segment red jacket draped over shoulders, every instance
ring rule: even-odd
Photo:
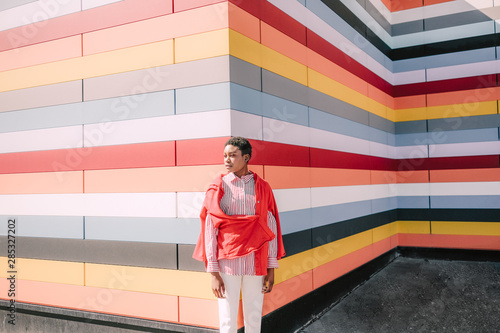
[[[208,263],[205,251],[205,220],[209,213],[215,227],[219,229],[217,240],[218,250],[218,259],[233,259],[255,252],[255,269],[256,275],[267,275],[268,242],[276,236],[278,248],[277,260],[285,256],[277,207],[272,190],[268,183],[254,173],[256,204],[255,202],[255,215],[227,215],[221,209],[219,204],[224,193],[221,180],[224,175],[220,175],[208,188],[200,215],[201,223],[201,231],[194,251],[193,258]],[[268,210],[275,216],[277,227],[277,236],[268,227]]]

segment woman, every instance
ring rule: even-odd
[[[205,262],[206,270],[212,274],[212,291],[218,299],[219,308],[220,333],[237,333],[237,317],[241,290],[245,329],[246,333],[260,333],[263,299],[265,293],[271,292],[274,284],[274,269],[279,267],[277,260],[285,255],[282,240],[277,208],[271,188],[267,182],[247,168],[253,150],[247,139],[240,137],[233,137],[226,142],[224,148],[224,164],[229,173],[220,176],[212,183],[207,191],[201,214],[202,230],[193,257],[198,260]]]

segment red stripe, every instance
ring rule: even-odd
[[[0,174],[15,173],[38,172],[68,171],[124,168],[175,166],[175,141],[169,142],[161,142],[86,148],[10,153],[0,154]]]
[[[391,159],[379,157],[343,152],[314,148],[310,148],[311,156],[311,167],[336,168],[356,169],[379,170],[394,170],[397,161]]]
[[[306,31],[306,27],[270,3],[266,0],[228,0],[232,3],[280,31],[303,45],[307,45]]]
[[[329,60],[362,79],[368,83],[388,94],[392,96],[392,85],[377,75],[336,47],[315,33],[307,29],[307,47]]]
[[[486,155],[482,156],[465,156],[447,157],[433,158],[411,159],[404,159],[396,161],[396,171],[432,170],[453,169],[462,169],[485,168],[496,168],[500,167],[500,160],[498,155]]]
[[[10,153],[0,154],[0,174],[36,172],[70,171],[150,167],[204,165],[223,164],[222,151],[225,143],[229,137],[215,138],[159,142],[86,148]],[[402,171],[456,169],[495,168],[500,167],[500,159],[498,155],[443,157],[439,158],[405,159],[396,160],[387,158],[330,150],[257,140],[251,140],[253,150],[251,165],[286,166],[336,168],[371,170],[387,170]]]
[[[450,248],[461,249],[470,249],[493,250],[500,250],[500,236],[474,235],[447,235],[425,234],[408,234],[400,233],[398,236],[399,246],[420,247]]]
[[[488,74],[490,75],[485,75],[470,77],[445,80],[426,82],[417,83],[404,85],[394,86],[393,91],[393,97],[399,97],[417,95],[425,94],[446,92],[494,87],[497,87],[497,74]]]

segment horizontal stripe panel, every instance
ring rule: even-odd
[[[495,208],[499,207],[500,203],[500,195],[476,195],[472,196],[464,195],[455,195],[453,196],[431,196],[430,200],[431,208],[476,208],[480,209],[491,208]]]
[[[71,103],[82,102],[82,80],[75,80],[77,81],[72,81],[17,90],[0,93],[0,112],[26,109]]]
[[[32,194],[57,193],[83,193],[83,172],[52,172],[50,173],[35,173],[13,174],[4,174],[0,175],[0,194],[19,194],[28,193]]]
[[[86,311],[97,312],[155,320],[168,321],[176,322],[178,319],[178,297],[151,293],[143,293],[114,289],[123,284],[128,284],[128,276],[123,274],[120,270],[116,270],[114,275],[109,281],[108,286],[101,288],[38,281],[16,280],[18,292],[16,295],[16,301],[34,304],[39,304]],[[0,283],[4,290],[8,290],[8,280],[2,279]],[[149,304],[154,305],[152,309],[148,309],[143,304]],[[6,294],[1,296],[3,299],[9,299]]]
[[[1,224],[0,235],[4,236],[8,236],[8,221],[14,218],[16,229],[16,236],[25,237],[42,237],[64,239],[85,239],[84,224],[84,220],[83,216],[52,216],[30,215],[17,215],[5,216],[6,215],[0,217]]]
[[[53,238],[27,237],[18,237],[16,240],[16,258],[23,258],[77,262],[135,266],[140,267],[153,267],[169,269],[177,269],[177,252],[175,244],[158,243],[131,241],[133,242],[92,240],[86,239],[82,240]],[[0,239],[2,246],[7,247],[7,236]]]
[[[212,292],[207,286],[210,282],[210,275],[203,272],[193,272],[152,268],[95,264],[85,264],[85,281],[87,286],[101,288],[108,288],[110,280],[114,278],[117,272],[119,272],[128,277],[128,284],[119,286],[115,288],[121,290],[168,295],[207,299],[214,299]],[[164,282],[169,280],[169,284]]]
[[[0,92],[33,87],[105,75],[166,65],[173,63],[173,39],[164,41],[137,46],[124,49],[70,59],[61,61],[5,71],[0,73]]]
[[[39,28],[45,24],[42,21],[52,18],[78,12],[81,10],[81,2],[78,0],[69,0],[62,2],[44,3],[34,2],[25,4],[21,6],[17,6],[6,10],[0,11],[0,31],[3,31],[17,27],[24,26],[28,24],[37,24],[30,29],[36,29],[37,32]]]
[[[452,235],[429,235],[407,234],[400,234],[398,237],[400,246],[423,247],[439,248],[458,249],[494,250],[496,251],[500,249],[500,238],[497,236]]]
[[[22,194],[13,196],[9,195],[0,195],[0,215],[34,215],[57,216],[116,216],[131,217],[135,216],[140,217],[176,217],[176,193],[96,193],[94,194]]]
[[[120,241],[180,244],[196,244],[201,226],[199,217],[195,218],[171,218],[149,217],[139,217],[125,216],[121,217],[111,216],[85,216],[85,239],[98,240]]]
[[[449,221],[432,221],[432,234],[455,235],[479,235],[500,236],[500,223],[486,222],[471,222]]]
[[[51,128],[97,123],[172,115],[174,114],[174,91],[164,91],[160,92],[134,95],[125,97],[104,99],[101,100],[66,104],[61,105],[7,112],[0,113],[0,132],[9,132]]]
[[[230,136],[230,110],[218,111],[150,118],[85,125],[84,138],[89,147],[143,143],[176,140],[203,138],[217,136]]]
[[[84,263],[47,260],[43,260],[22,258],[16,258],[16,265],[19,269],[16,276],[16,280],[27,280],[76,285],[82,286],[85,284],[84,273],[85,270]],[[0,257],[0,260],[5,267],[7,267],[8,259],[7,257]],[[4,278],[8,276],[7,271],[0,273],[0,277]]]
[[[441,144],[464,143],[473,142],[496,141],[499,139],[498,132],[498,128],[488,128],[486,129],[474,129],[468,130],[446,131],[436,131],[425,133],[400,134],[396,136],[396,145],[406,146],[424,144]]]
[[[0,154],[0,173],[45,172],[102,169],[131,168],[159,166],[171,166],[175,165],[176,150],[175,149],[175,142],[165,142],[112,146],[108,146],[88,148],[69,149]],[[59,179],[63,181],[64,177]]]
[[[13,69],[31,66],[56,61],[72,58],[80,57],[82,53],[82,41],[81,36],[70,36],[72,37],[63,38],[47,42],[0,52],[0,71],[5,71]],[[58,50],[58,52],[54,52],[54,50]],[[1,11],[0,16],[3,14]]]
[[[61,38],[77,35],[83,33],[120,25],[134,21],[138,21],[165,14],[172,13],[172,1],[167,2],[160,0],[152,0],[146,8],[141,1],[133,0],[120,1],[106,6],[101,6],[88,10],[80,11],[81,2],[72,0],[71,3],[79,7],[77,12],[53,18],[47,21],[40,23],[36,22],[28,25],[10,29],[5,33],[0,35],[0,50],[8,50],[17,48],[23,46],[31,45]],[[39,19],[47,19],[45,10],[37,11],[37,15]],[[49,7],[48,12],[55,10],[50,7],[50,3],[41,5],[43,7]],[[107,20],[99,20],[94,18],[104,16]],[[24,18],[24,15],[13,17],[15,19]],[[38,32],[43,28],[43,33]]]
[[[83,35],[84,47],[84,55],[109,51],[178,37],[196,34],[202,32],[221,29],[228,27],[228,23],[223,14],[228,12],[228,3],[217,4],[196,8],[189,11],[175,13],[139,21],[90,32]],[[188,25],[182,23],[186,22],[192,22]]]
[[[429,151],[430,157],[441,157],[464,156],[487,155],[500,155],[500,141],[492,141],[490,142],[475,142],[459,143],[436,145],[429,145]]]
[[[174,192],[178,191],[183,192],[191,191],[196,192],[204,192],[216,176],[228,172],[221,163],[220,165],[195,166],[180,166],[174,167],[152,168],[119,169],[101,170],[93,170],[85,171],[85,192],[90,193],[143,192]]]
[[[82,126],[70,126],[66,127],[62,127],[45,129],[21,131],[4,133],[0,133],[0,154],[16,152],[39,151],[47,150],[79,148],[83,146],[82,137]]]
[[[500,181],[500,169],[488,169],[476,169],[454,170],[430,170],[430,182],[471,182]]]
[[[231,61],[229,56],[221,56],[212,58],[162,66],[158,66],[150,68],[89,78],[83,80],[84,89],[83,92],[85,101],[136,94],[139,92],[152,92],[201,85],[230,81],[230,68],[227,61]]]

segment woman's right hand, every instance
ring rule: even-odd
[[[211,282],[211,287],[214,294],[217,298],[225,298],[225,286],[222,278],[219,272],[213,272],[212,274],[211,272],[212,277]]]

